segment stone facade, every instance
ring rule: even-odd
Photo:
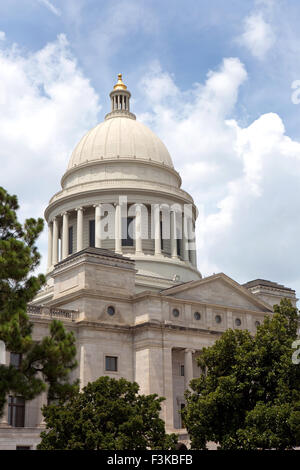
[[[44,215],[49,225],[48,283],[28,308],[28,312],[34,324],[34,338],[38,340],[47,334],[52,317],[61,319],[67,329],[73,331],[76,338],[78,367],[73,373],[73,378],[79,378],[81,387],[103,375],[138,382],[142,394],[156,393],[166,398],[162,406],[162,416],[165,421],[167,432],[178,432],[185,443],[188,437],[182,424],[179,412],[185,403],[184,392],[192,378],[201,375],[197,362],[197,356],[202,348],[211,345],[228,328],[248,329],[253,335],[266,314],[271,316],[273,304],[288,296],[296,303],[295,291],[267,281],[253,282],[242,286],[221,272],[203,279],[197,267],[194,228],[197,210],[191,197],[180,188],[181,180],[164,145],[151,131],[137,124],[129,108],[130,94],[120,78],[111,95],[112,109],[105,121],[85,136],[73,152],[68,169],[62,180],[62,190],[52,198]],[[46,399],[45,394],[25,404],[24,427],[15,427],[9,424],[8,404],[0,423],[0,449],[14,449],[18,446],[30,446],[33,450],[39,441],[39,435],[44,426],[40,409]],[[154,219],[150,213],[146,219],[141,217],[140,208],[134,207],[132,218],[136,236],[131,244],[121,236],[122,214],[118,199],[125,194],[129,205],[155,206]],[[112,240],[105,238],[100,223],[104,216],[106,203],[114,207]],[[162,203],[171,205],[170,217],[163,219]],[[187,216],[183,209],[183,204],[190,204],[190,210]],[[169,229],[164,240],[161,234],[167,224]],[[177,237],[178,219],[183,236]],[[9,363],[10,357],[7,351],[5,361]],[[142,236],[143,229],[147,236]]]

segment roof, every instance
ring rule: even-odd
[[[115,159],[118,161],[124,159],[131,159],[135,161],[151,161],[173,168],[172,159],[166,147],[163,143],[147,126],[125,114],[112,117],[102,122],[88,132],[80,141],[74,150],[69,161],[68,170],[91,161],[100,162]]]
[[[293,292],[295,292],[293,289],[286,287],[283,285],[272,281],[261,279],[254,279],[256,280],[249,281],[246,283],[242,285],[247,288],[262,286],[264,287],[268,287],[286,290]]]
[[[259,307],[262,311],[272,311],[271,305],[265,302],[250,291],[242,285],[241,285],[228,276],[223,273],[219,273],[197,280],[189,281],[160,291],[160,294],[168,296],[176,295],[185,291],[195,288],[199,288],[199,294],[201,291],[201,286],[204,286],[206,284],[215,282],[217,280],[222,280],[226,284],[234,291],[238,292],[238,293],[246,298],[252,303]]]

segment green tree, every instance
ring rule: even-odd
[[[32,399],[48,387],[48,398],[51,400],[70,393],[77,387],[76,383],[72,384],[68,383],[69,372],[76,366],[75,356],[76,352],[74,334],[66,332],[61,322],[53,321],[50,326],[50,335],[37,342],[33,341],[32,334],[33,326],[27,314],[27,305],[34,297],[45,282],[45,277],[41,274],[35,276],[33,272],[40,262],[40,256],[35,243],[43,228],[43,220],[30,218],[22,225],[18,220],[16,212],[19,207],[16,195],[10,195],[0,186],[0,341],[4,342],[6,350],[22,355],[22,360],[19,368],[10,365],[0,364],[0,417],[3,411],[7,393],[22,395],[26,399]]]
[[[176,434],[166,435],[164,421],[159,417],[159,413],[163,399],[153,395],[142,395],[138,394],[139,387],[137,383],[129,382],[123,378],[118,380],[105,376],[88,385],[64,403],[53,404],[43,408],[46,424],[46,431],[41,433],[42,440],[37,449],[42,450],[98,450],[102,449],[113,450],[176,449],[177,438]]]
[[[214,345],[201,351],[199,365],[202,371],[201,378],[191,381],[191,391],[186,391],[187,405],[183,412],[183,418],[191,438],[192,449],[205,449],[209,441],[217,442],[220,449],[289,449],[300,445],[300,366],[292,363],[292,344],[297,337],[298,319],[298,312],[287,299],[282,299],[279,306],[274,306],[274,314],[265,317],[264,323],[258,327],[255,337],[247,331],[227,330]]]

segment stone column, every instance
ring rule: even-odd
[[[86,384],[85,383],[85,373],[84,375],[85,367],[85,345],[83,344],[79,344],[79,349],[78,347],[79,353],[79,383],[80,391],[83,389]]]
[[[80,391],[84,387],[90,382],[94,381],[96,376],[94,375],[96,374],[94,366],[91,359],[94,353],[94,349],[92,345],[89,345],[85,343],[79,343],[78,347],[79,365],[79,369]]]
[[[76,247],[77,252],[81,251],[83,248],[83,209],[84,208],[80,207],[76,209],[77,211],[77,249]]]
[[[173,380],[172,357],[172,348],[163,348],[163,357],[164,383],[163,392],[166,399],[162,404],[162,410],[163,418],[165,422],[166,428],[169,431],[173,430],[174,426],[174,420],[173,397]]]
[[[95,247],[101,248],[101,204],[100,206],[99,204],[94,206],[95,208]]]
[[[185,352],[184,359],[184,367],[185,385],[185,389],[191,388],[189,386],[190,381],[193,379],[193,354],[195,351],[191,349],[185,349],[184,354]]]
[[[0,418],[0,428],[5,428],[9,426],[8,421],[8,397],[7,395],[7,400],[5,404],[3,409],[3,413],[1,417]]]
[[[68,255],[68,213],[66,212],[64,213],[63,214],[63,218],[62,237],[62,259],[65,259]]]
[[[135,226],[135,234],[136,254],[142,254],[142,221],[141,210],[142,210],[140,205],[137,205],[136,207]]]
[[[59,260],[60,262],[63,258],[63,246],[62,237],[63,239],[62,234],[62,227],[60,227],[60,247]]]
[[[49,221],[48,228],[48,262],[47,266],[49,271],[52,265],[52,257],[53,239],[53,222],[51,221]]]
[[[196,249],[196,244],[195,235],[193,229],[193,222],[192,218],[188,218],[187,222],[188,224],[188,237],[191,244],[190,252],[191,256],[191,262],[193,266],[196,266],[197,265],[196,256],[196,252],[195,247]],[[193,245],[193,249],[192,247]]]
[[[193,231],[192,238],[193,236],[194,249],[191,250],[191,261],[193,266],[196,267],[197,267],[197,260],[196,243],[195,226],[193,225],[193,221],[191,221],[191,229],[195,229],[191,231]]]
[[[176,220],[176,212],[173,210],[170,215],[171,227],[170,233],[171,243],[171,255],[173,259],[178,259],[177,247]]]
[[[38,398],[39,402],[39,409],[37,426],[40,427],[44,427],[46,426],[45,419],[42,412],[42,407],[48,403],[47,396],[47,391],[43,391]]]
[[[188,239],[187,236],[187,220],[185,215],[183,213],[182,220],[182,257],[184,261],[189,261]]]
[[[160,209],[159,204],[155,204],[154,211],[154,224],[155,244],[155,255],[157,256],[161,255],[161,235],[160,216]]]
[[[53,220],[53,240],[52,259],[52,263],[53,265],[57,264],[58,260],[58,220],[56,216]]]
[[[121,230],[121,206],[118,204],[116,204],[115,213],[115,252],[120,254],[122,253]]]

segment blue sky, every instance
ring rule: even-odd
[[[137,79],[136,72],[152,61],[158,60],[164,68],[174,75],[176,82],[181,89],[189,89],[194,82],[203,80],[208,70],[213,69],[220,63],[223,57],[238,57],[246,65],[249,79],[241,91],[239,117],[250,121],[262,113],[270,111],[280,112],[291,135],[297,137],[297,127],[294,117],[298,112],[290,104],[290,83],[300,75],[300,65],[297,56],[300,42],[299,21],[300,5],[293,0],[282,0],[266,1],[214,0],[210,2],[195,0],[171,0],[159,1],[140,0],[136,1],[62,0],[11,0],[0,4],[1,29],[6,32],[8,42],[15,42],[26,50],[35,51],[41,49],[48,41],[53,41],[58,34],[65,33],[70,43],[73,54],[99,94],[105,96],[110,90],[112,78],[118,70],[133,78],[131,85],[132,92]],[[257,60],[237,39],[243,32],[245,19],[254,12],[263,12],[266,22],[272,25],[276,42],[263,60]],[[103,37],[108,40],[103,52]]]
[[[22,216],[41,215],[51,195],[59,189],[59,181],[66,167],[71,151],[84,133],[103,118],[109,107],[108,94],[115,82],[117,73],[121,72],[132,94],[132,110],[164,140],[183,179],[183,187],[191,192],[200,209],[197,231],[199,241],[198,264],[204,275],[221,270],[241,282],[260,277],[282,282],[300,291],[299,219],[300,135],[300,105],[292,102],[292,83],[300,78],[300,32],[299,28],[300,4],[292,0],[210,0],[119,1],[83,0],[12,0],[0,3],[0,159],[2,171],[0,184],[20,197]],[[40,240],[41,252],[46,253],[46,232]]]

